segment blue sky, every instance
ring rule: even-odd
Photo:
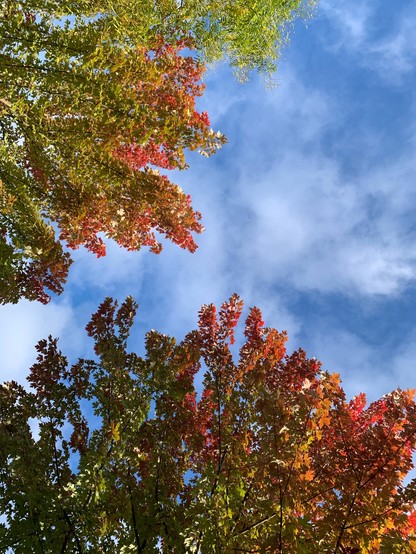
[[[181,338],[196,325],[198,308],[205,303],[220,303],[237,291],[249,306],[260,306],[267,324],[289,332],[288,350],[300,347],[324,362],[324,368],[340,373],[348,396],[365,391],[371,400],[397,387],[415,387],[416,333],[416,228],[415,53],[416,5],[409,0],[394,3],[386,1],[321,0],[314,19],[296,23],[289,47],[284,50],[274,89],[268,90],[256,75],[245,85],[239,84],[225,64],[210,68],[205,78],[207,88],[199,106],[209,112],[214,129],[226,133],[229,143],[211,159],[191,155],[189,171],[176,174],[173,180],[192,196],[194,208],[202,212],[206,232],[198,238],[199,250],[192,255],[168,243],[159,257],[148,252],[128,253],[109,243],[107,258],[98,259],[81,249],[73,254],[75,259],[65,292],[46,306],[26,302],[0,308],[0,378],[23,380],[35,356],[34,343],[50,334],[60,337],[64,353],[73,357],[92,355],[91,343],[82,329],[105,296],[134,296],[141,306],[130,347],[142,352],[144,332],[152,328]]]

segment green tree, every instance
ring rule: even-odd
[[[3,384],[0,389],[0,511],[6,521],[0,524],[0,550],[19,553],[94,552],[164,552],[215,553],[238,552],[410,554],[415,551],[416,480],[405,487],[402,480],[412,467],[412,455],[416,448],[416,408],[413,391],[397,390],[366,406],[364,394],[347,401],[337,375],[323,371],[316,359],[308,359],[302,349],[285,357],[285,334],[263,326],[260,310],[253,308],[246,319],[245,340],[235,361],[230,347],[243,304],[235,295],[218,312],[211,305],[201,308],[198,328],[177,345],[174,339],[153,331],[147,334],[145,358],[125,350],[137,306],[130,297],[117,310],[117,303],[107,298],[87,326],[88,334],[94,339],[96,358],[69,365],[53,338],[37,343],[38,357],[29,374],[30,391],[13,381]],[[195,380],[204,371],[202,392],[195,389]],[[40,424],[37,438],[30,428],[33,420]]]
[[[202,58],[208,62],[226,58],[240,77],[245,78],[252,69],[268,75],[274,72],[283,46],[288,43],[289,32],[293,22],[299,16],[308,17],[312,14],[317,0],[164,0],[157,2],[146,0],[139,2],[128,2],[128,0],[119,0],[113,3],[130,23],[127,28],[138,30],[143,34],[142,21],[149,21],[151,29],[157,29],[162,35],[174,33],[190,35],[194,38],[196,48]]]

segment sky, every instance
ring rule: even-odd
[[[205,76],[206,91],[198,106],[209,113],[213,128],[227,134],[228,144],[209,160],[196,154],[189,155],[190,170],[171,176],[193,199],[193,207],[202,213],[205,232],[196,238],[200,248],[193,255],[167,242],[160,256],[144,251],[129,253],[108,242],[108,256],[100,259],[82,249],[76,251],[65,292],[45,306],[27,302],[0,307],[0,379],[23,382],[36,355],[34,345],[49,334],[59,337],[62,350],[72,361],[79,356],[92,356],[92,343],[83,330],[91,315],[107,295],[123,300],[130,293],[140,306],[129,348],[142,354],[144,333],[153,328],[181,339],[196,326],[198,311],[202,304],[220,304],[236,292],[244,299],[246,308],[255,305],[262,309],[267,326],[289,331],[288,352],[300,347],[323,362],[323,368],[340,374],[348,397],[365,391],[370,401],[396,388],[416,388],[416,221],[416,128],[415,123],[416,91],[416,4],[410,0],[395,2],[384,0],[321,0],[313,19],[295,22],[289,47],[284,50],[272,90],[255,74],[247,84],[239,84],[226,64],[211,66]]]

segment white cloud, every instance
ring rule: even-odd
[[[394,294],[413,281],[416,276],[416,261],[413,246],[415,239],[411,224],[405,225],[399,220],[408,210],[408,206],[391,210],[391,202],[387,201],[377,216],[371,214],[372,197],[368,190],[372,175],[367,175],[354,185],[344,183],[334,163],[329,160],[313,158],[305,159],[300,156],[285,160],[270,170],[258,185],[255,192],[246,186],[241,199],[252,210],[253,218],[251,229],[245,229],[251,240],[245,242],[244,249],[248,259],[274,280],[283,279],[303,290],[313,289],[328,292],[342,291],[352,294]],[[389,191],[385,193],[385,199],[393,201],[398,180],[390,182]]]
[[[403,342],[395,354],[391,364],[394,377],[397,381],[399,386],[404,389],[409,388],[416,388],[416,329]]]
[[[41,339],[47,338],[50,334],[55,337],[62,336],[71,324],[73,316],[72,308],[67,304],[50,303],[47,307],[35,302],[22,301],[15,305],[1,306],[0,311],[0,327],[2,331],[0,337],[0,382],[8,380],[15,380],[23,383],[30,367],[36,359],[35,345]]]
[[[390,161],[380,158],[375,169],[374,163],[365,163],[372,153],[371,144],[376,140],[369,128],[366,136],[356,137],[364,142],[360,154],[364,162],[354,177],[348,176],[342,165],[345,158],[342,151],[349,148],[354,136],[341,136],[336,144],[341,155],[330,157],[321,146],[327,131],[349,123],[343,105],[318,90],[306,87],[290,70],[283,78],[283,85],[271,93],[256,91],[256,97],[248,99],[244,109],[244,122],[235,130],[237,137],[234,155],[238,161],[225,168],[223,181],[228,171],[236,173],[232,196],[216,208],[221,212],[228,211],[230,215],[225,233],[233,247],[230,253],[235,275],[244,276],[254,289],[258,282],[270,284],[280,282],[304,291],[343,292],[351,295],[398,294],[416,278],[416,257],[413,247],[416,237],[413,227],[416,194],[413,189],[416,178],[416,165],[413,147],[408,145],[397,160]],[[207,224],[207,234],[213,230]]]
[[[351,48],[358,49],[366,40],[368,29],[373,10],[367,2],[363,1],[359,3],[354,3],[349,0],[338,0],[336,3],[330,0],[320,0],[318,7],[318,15],[322,14],[329,19],[334,26],[340,31],[337,42],[333,46],[339,47],[348,45]]]
[[[371,53],[374,61],[376,61],[380,72],[385,72],[387,76],[392,72],[394,76],[407,74],[414,69],[414,62],[416,51],[416,46],[414,38],[414,31],[416,23],[416,11],[413,13],[406,13],[402,20],[398,29],[392,35],[385,37],[377,43],[372,46]]]
[[[121,274],[124,281],[135,281],[139,284],[144,276],[142,270],[140,257],[134,252],[130,252],[121,248],[112,240],[108,240],[103,237],[106,244],[107,255],[98,259],[93,253],[89,252],[83,247],[75,251],[71,251],[74,262],[70,270],[70,279],[71,285],[82,290],[88,287],[94,288],[97,292],[100,291],[107,295],[116,293],[117,286],[120,286],[119,278]]]
[[[395,355],[394,349],[387,350],[377,345],[372,345],[362,339],[359,335],[333,325],[335,318],[330,321],[317,321],[316,328],[305,329],[308,356],[315,356],[322,362],[324,370],[341,374],[342,380],[342,386],[346,393],[348,399],[362,392],[367,394],[368,402],[373,401],[399,387],[403,389],[410,388],[416,385],[414,366],[412,374],[410,360],[410,352],[403,353],[403,357]]]
[[[416,23],[416,11],[413,6],[398,6],[396,14],[396,20],[391,19],[391,24],[387,31],[378,31],[378,19],[384,19],[385,15],[382,4],[369,1],[357,3],[350,0],[341,0],[335,3],[330,0],[322,0],[319,5],[318,11],[330,24],[335,31],[329,41],[327,35],[322,40],[328,48],[336,50],[342,49],[353,54],[357,63],[371,70],[375,70],[386,80],[396,84],[401,82],[403,76],[414,69],[416,46],[414,39],[414,30]]]

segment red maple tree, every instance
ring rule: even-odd
[[[364,394],[347,401],[338,375],[323,371],[317,359],[308,359],[302,349],[285,356],[285,334],[263,326],[260,310],[253,308],[246,319],[245,338],[237,360],[230,349],[243,304],[235,295],[218,312],[212,304],[201,309],[198,330],[190,332],[181,343],[154,330],[147,334],[145,358],[125,350],[137,306],[130,297],[118,309],[117,302],[107,298],[87,326],[88,333],[95,341],[96,360],[80,360],[71,367],[51,337],[38,343],[38,359],[29,372],[30,391],[11,381],[0,388],[0,459],[1,511],[7,518],[7,525],[0,526],[0,548],[21,551],[61,551],[64,547],[75,552],[124,552],[130,549],[141,552],[218,552],[387,553],[414,553],[416,544],[415,521],[416,479],[404,486],[416,447],[416,407],[413,391],[395,391],[366,406]],[[31,417],[39,422],[39,437],[35,439],[28,424]],[[194,385],[204,372],[201,389]],[[91,425],[91,408],[96,416]]]

